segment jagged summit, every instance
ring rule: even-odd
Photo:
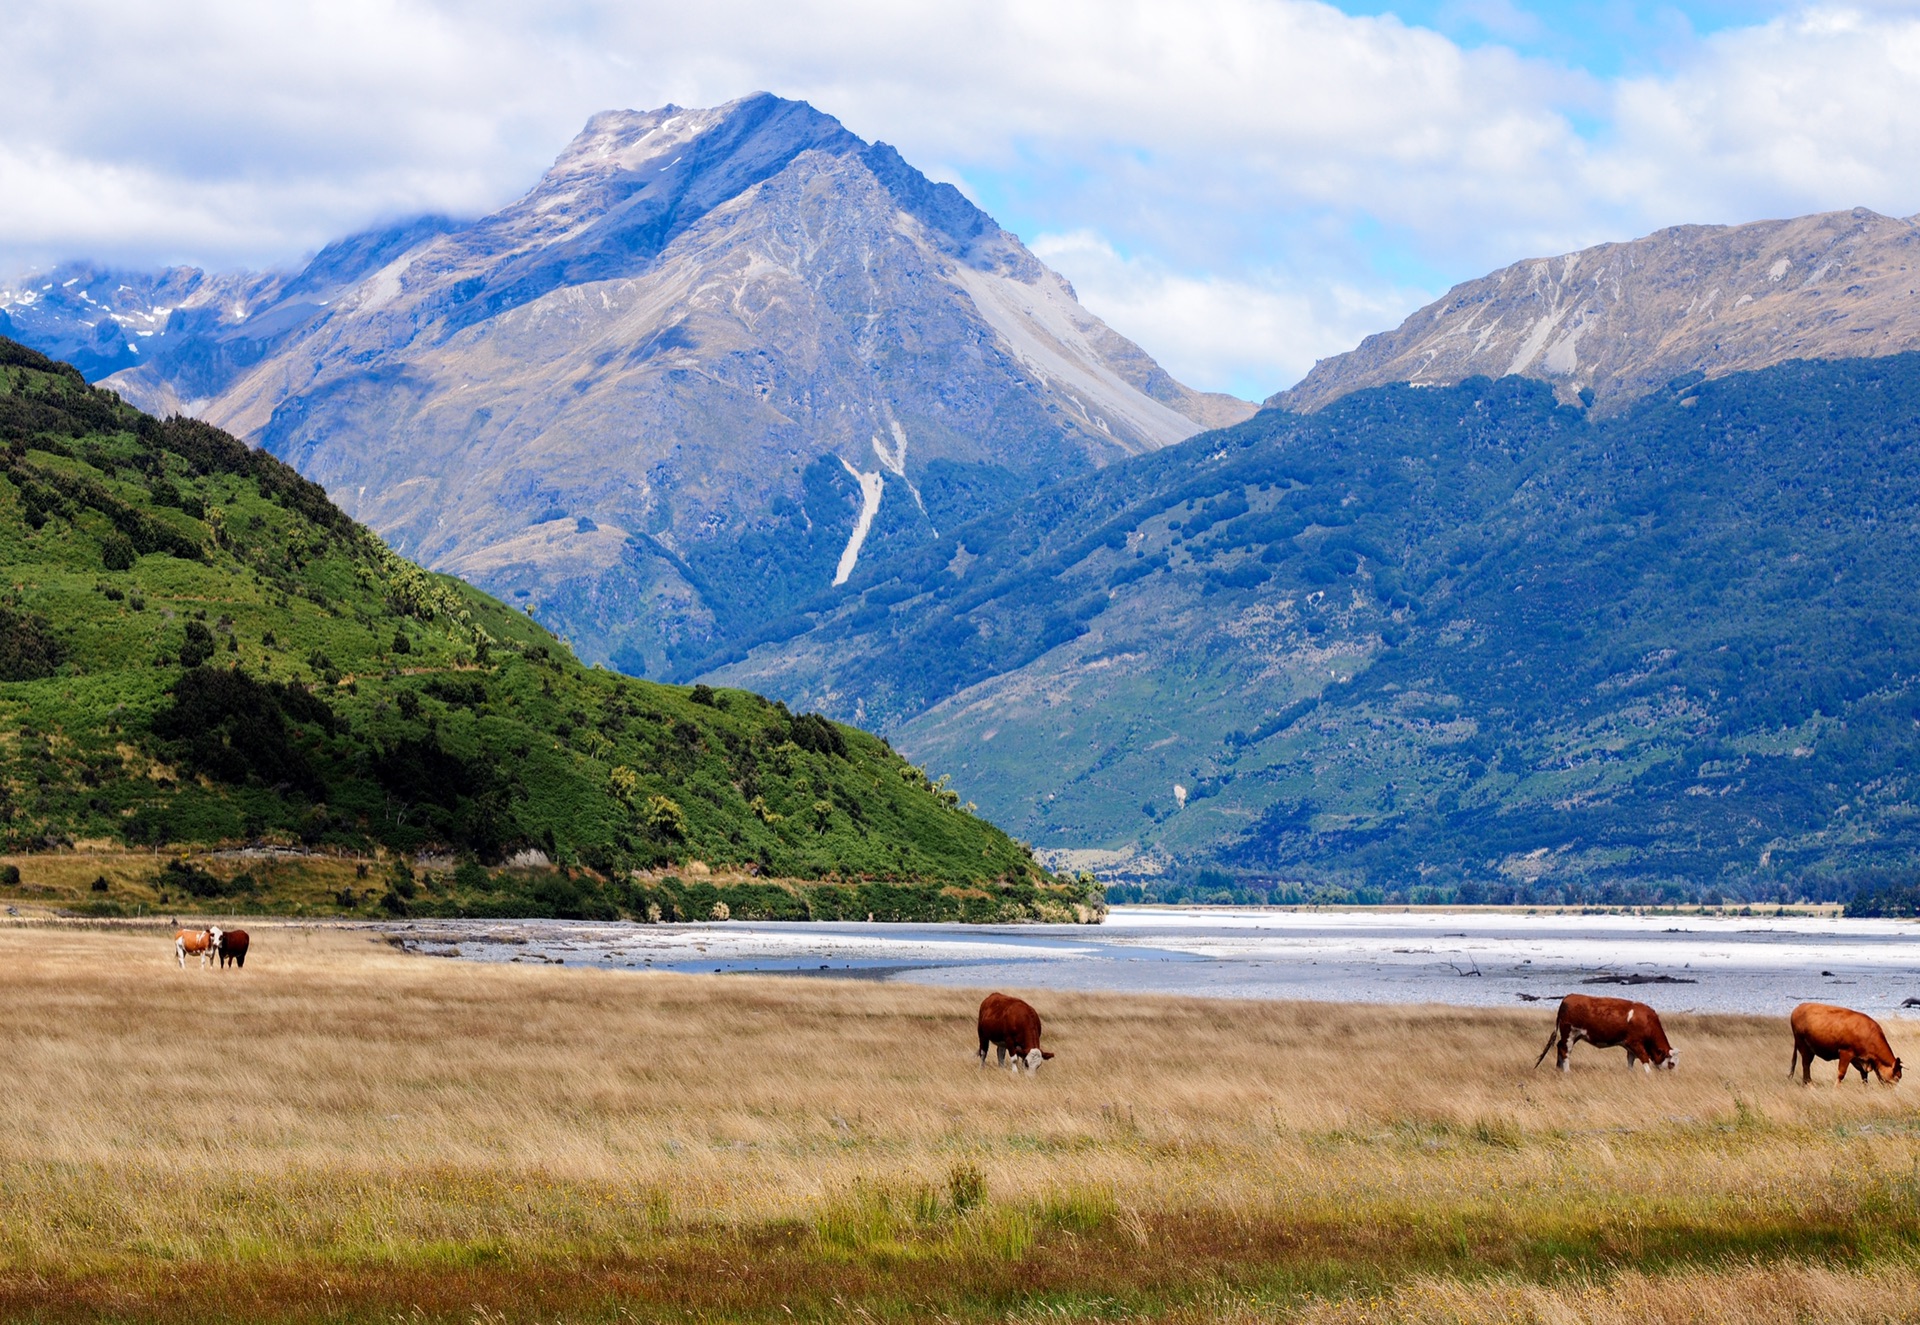
[[[863,164],[900,210],[920,221],[934,245],[984,270],[1003,270],[1036,280],[1043,270],[1021,245],[950,185],[932,183],[883,142],[869,145],[806,102],[758,93],[713,109],[690,110],[670,105],[654,111],[605,111],[596,113],[529,193],[503,210],[463,229],[448,248],[484,273],[446,290],[440,308],[449,328],[457,329],[539,298],[555,288],[631,275],[657,259],[677,238],[810,155]]]
[[[1894,218],[1859,209],[1731,226],[1679,225],[1630,242],[1606,244],[1558,257],[1525,260],[1463,285],[1347,354],[1321,361],[1299,384],[1270,398],[1266,405],[1310,413],[1353,391],[1389,383],[1449,384],[1477,375],[1518,374],[1552,382],[1563,401],[1587,398],[1604,414],[1692,372],[1715,377],[1792,360],[1876,357],[1920,348],[1920,217]]]
[[[1189,390],[1079,304],[1068,284],[950,185],[930,181],[886,144],[866,142],[811,105],[760,93],[717,107],[597,113],[527,193],[495,214],[462,223],[427,217],[333,243],[300,273],[209,279],[173,302],[107,384],[149,410],[193,412],[286,458],[409,555],[529,606],[591,658],[650,675],[681,676],[752,643],[952,525],[1037,487],[1247,416],[1248,403]]]

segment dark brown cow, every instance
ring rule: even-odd
[[[230,930],[223,934],[219,947],[219,963],[223,969],[231,959],[238,968],[244,967],[249,941],[247,933],[242,930]]]
[[[1788,1072],[1790,1077],[1797,1063],[1801,1068],[1804,1085],[1811,1083],[1811,1066],[1813,1059],[1838,1060],[1838,1084],[1843,1084],[1850,1066],[1858,1070],[1864,1082],[1870,1069],[1883,1084],[1898,1083],[1902,1074],[1902,1061],[1894,1055],[1881,1026],[1873,1018],[1848,1008],[1805,1002],[1794,1009],[1789,1017],[1795,1043]]]
[[[1670,1069],[1676,1068],[1676,1052],[1669,1043],[1656,1011],[1644,1003],[1618,998],[1570,994],[1564,997],[1557,1012],[1556,1026],[1536,1063],[1536,1069],[1558,1042],[1556,1065],[1561,1071],[1569,1071],[1570,1043],[1584,1040],[1598,1048],[1624,1047],[1630,1068],[1637,1063],[1649,1071],[1654,1065]]]
[[[1023,1000],[996,992],[989,995],[980,1006],[978,1021],[979,1057],[982,1068],[986,1066],[988,1048],[990,1044],[998,1047],[997,1064],[1006,1062],[1010,1052],[1013,1059],[1010,1070],[1017,1073],[1022,1064],[1035,1072],[1042,1061],[1053,1058],[1053,1053],[1040,1049],[1041,1022],[1037,1012]]]

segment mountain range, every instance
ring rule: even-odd
[[[1863,210],[1733,226],[1692,226],[1509,267],[1466,284],[1254,408],[1186,389],[1077,303],[1070,286],[958,192],[808,106],[762,95],[713,109],[598,114],[525,198],[479,221],[422,217],[338,242],[294,273],[119,272],[77,263],[0,293],[0,326],[64,354],[130,400],[223,423],[286,460],[425,564],[467,575],[618,669],[757,690],[865,726],[955,776],[992,818],[1074,865],[1228,895],[1417,900],[1839,893],[1862,871],[1912,867],[1909,680],[1920,668],[1903,590],[1914,556],[1909,448],[1920,419],[1920,227]]]
[[[158,413],[186,412],[245,437],[292,464],[406,555],[530,608],[589,658],[641,675],[681,677],[840,584],[1016,494],[1250,415],[1250,403],[1190,391],[1078,304],[1071,287],[950,185],[932,183],[885,144],[868,144],[813,107],[762,94],[714,109],[599,113],[524,198],[478,221],[415,220],[332,244],[298,273],[249,277],[59,270],[6,296],[13,332],[50,353],[72,353],[130,402]]]
[[[949,534],[798,636],[764,645],[717,676],[856,718],[954,775],[996,823],[1117,878],[1212,874],[1219,889],[1258,884],[1260,897],[1668,901],[1717,888],[1732,896],[1843,895],[1858,872],[1920,864],[1915,774],[1920,767],[1920,623],[1910,586],[1920,542],[1920,354],[1801,363],[1674,385],[1608,417],[1560,404],[1550,386],[1521,376],[1360,390],[1309,416],[1281,410],[1053,488]]]

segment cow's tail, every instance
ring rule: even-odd
[[[1542,1064],[1547,1053],[1552,1050],[1561,1033],[1560,1028],[1557,1023],[1535,1063],[1536,1070]]]

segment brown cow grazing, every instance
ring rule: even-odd
[[[1036,1072],[1042,1061],[1055,1057],[1052,1053],[1040,1049],[1041,1022],[1037,1012],[1023,1000],[994,992],[981,1003],[978,1019],[979,1057],[982,1068],[986,1066],[988,1048],[990,1044],[998,1047],[997,1065],[1006,1062],[1010,1052],[1013,1060],[1009,1070],[1017,1073],[1023,1064]]]
[[[218,952],[220,967],[224,969],[230,959],[237,967],[243,968],[248,949],[249,939],[246,931],[240,930],[225,931],[221,939]]]
[[[1794,1039],[1793,1055],[1790,1059],[1789,1077],[1798,1063],[1805,1084],[1811,1083],[1811,1066],[1813,1059],[1838,1060],[1838,1084],[1843,1084],[1850,1066],[1859,1071],[1864,1082],[1870,1069],[1883,1084],[1898,1083],[1902,1074],[1902,1061],[1894,1055],[1881,1026],[1873,1018],[1849,1009],[1816,1003],[1803,1003],[1794,1009],[1789,1017]]]
[[[183,929],[177,930],[175,936],[176,952],[180,968],[184,970],[186,954],[192,953],[198,956],[200,967],[205,970],[209,959],[219,951],[222,933],[218,926],[207,930],[196,931]]]
[[[1558,1043],[1556,1066],[1562,1071],[1569,1071],[1570,1043],[1583,1040],[1599,1048],[1624,1047],[1630,1068],[1637,1063],[1646,1071],[1655,1066],[1674,1069],[1678,1059],[1666,1036],[1656,1011],[1644,1003],[1618,998],[1570,994],[1564,997],[1557,1012],[1556,1026],[1535,1065],[1539,1066],[1548,1051]]]

